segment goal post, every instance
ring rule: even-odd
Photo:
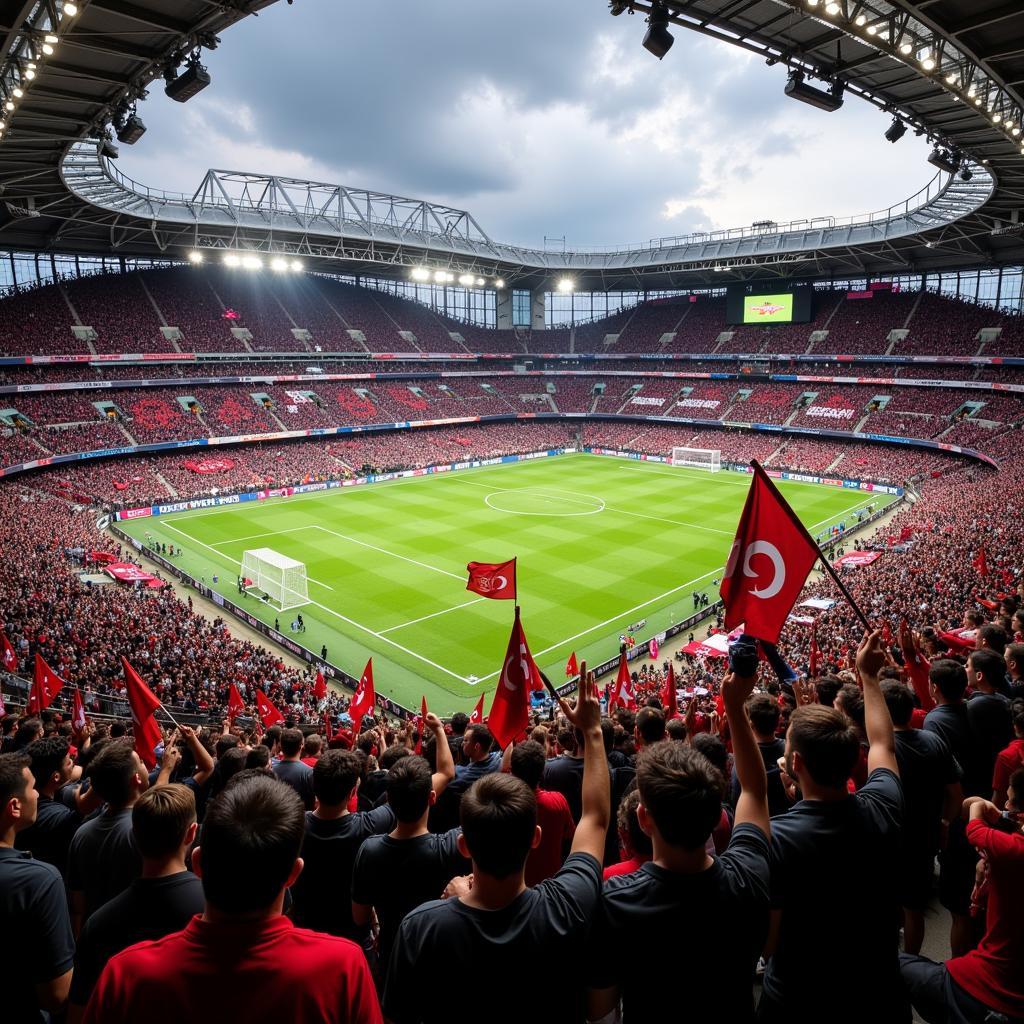
[[[685,447],[673,447],[671,455],[671,464],[675,466],[683,466],[702,469],[712,472],[718,472],[721,468],[721,450],[702,449]]]
[[[304,564],[268,548],[246,550],[243,554],[241,573],[244,589],[264,592],[268,601],[282,611],[309,604],[306,568]]]

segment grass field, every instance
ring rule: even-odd
[[[519,598],[525,630],[535,658],[557,684],[572,649],[593,663],[615,656],[620,632],[642,618],[648,622],[637,638],[645,639],[693,612],[693,591],[709,591],[721,573],[749,484],[749,477],[579,454],[574,454],[222,508],[201,510],[122,523],[120,527],[140,540],[148,533],[185,551],[177,564],[196,578],[220,575],[216,590],[238,601],[236,580],[244,550],[266,546],[307,565],[310,604],[300,609],[308,629],[298,640],[316,653],[326,644],[329,662],[357,677],[372,654],[377,690],[412,708],[424,693],[432,710],[445,714],[471,709],[483,688],[491,698],[513,616],[512,602],[487,600],[465,590],[466,562],[518,559]],[[871,503],[893,499],[827,486],[784,482],[780,488],[813,533]],[[273,625],[275,611],[254,597],[240,599],[248,611]],[[283,632],[296,614],[292,611],[279,614]]]

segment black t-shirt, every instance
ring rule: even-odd
[[[125,890],[141,873],[142,862],[132,832],[132,810],[127,808],[119,811],[106,810],[87,821],[78,829],[71,843],[68,864],[67,884],[69,891],[82,891],[85,895],[85,919],[98,908]]]
[[[202,885],[198,877],[186,870],[169,876],[149,879],[138,878],[123,892],[98,909],[85,924],[79,936],[70,1000],[81,1007],[86,1004],[108,960],[117,953],[139,942],[158,939],[183,929],[194,916],[203,912],[204,904]]]
[[[320,819],[312,812],[306,813],[306,831],[302,849],[304,868],[291,890],[293,905],[292,918],[301,927],[356,940],[360,937],[352,922],[351,903],[353,865],[360,847],[367,838],[393,830],[396,820],[389,805],[368,812],[349,814],[334,820]]]
[[[729,846],[706,871],[693,874],[677,874],[649,862],[632,874],[613,877],[604,883],[603,896],[591,944],[589,983],[592,988],[618,987],[622,991],[624,1020],[634,1022],[659,1020],[665,1016],[666,981],[681,994],[687,1020],[751,1021],[754,1012],[752,980],[755,965],[766,935],[769,909],[769,841],[758,827],[743,823],[734,829]],[[690,955],[680,949],[680,931],[683,921],[698,944]]]
[[[315,803],[315,797],[313,789],[313,769],[300,761],[282,761],[272,766],[273,774],[281,781],[292,787],[298,794],[302,800],[307,810],[311,810]]]
[[[898,776],[886,769],[876,769],[857,793],[837,801],[802,801],[771,822],[771,905],[782,912],[777,948],[768,964],[763,985],[764,994],[783,1007],[789,1020],[819,1020],[824,1016],[835,1022],[904,1020],[897,955],[899,897],[896,872],[891,869],[898,853],[903,812],[903,795]]]
[[[975,691],[967,701],[967,717],[982,759],[982,765],[978,770],[983,771],[990,784],[993,775],[996,757],[1014,738],[1010,699],[999,693],[989,694]],[[981,793],[988,798],[992,793]]]
[[[372,809],[377,805],[380,798],[386,796],[386,784],[388,771],[379,770],[368,774],[366,778],[361,784],[357,793],[357,811],[367,811]]]
[[[33,985],[51,981],[72,969],[75,947],[62,877],[55,866],[35,860],[30,853],[0,846],[0,957],[5,979],[2,1015],[5,1024],[36,1024],[42,1020]]]
[[[574,820],[578,825],[582,812],[582,782],[585,759],[563,754],[556,758],[548,760],[545,764],[542,785],[542,789],[558,792],[565,796]]]
[[[959,781],[962,773],[950,750],[938,734],[922,730],[911,730],[895,732],[896,754],[904,797],[905,810],[902,842],[905,855],[918,859],[933,856],[938,849],[940,837],[940,827],[947,786]]]
[[[786,795],[777,762],[785,754],[785,742],[777,738],[766,743],[758,741],[758,747],[764,763],[767,777],[769,812],[772,817],[787,812],[792,806]],[[735,768],[733,768],[731,779],[730,804],[735,807],[741,794],[741,787]]]
[[[51,864],[65,875],[67,868],[68,853],[72,839],[80,823],[79,817],[62,803],[41,794],[38,798],[38,807],[36,820],[32,826],[17,833],[15,839],[15,849],[30,851],[36,860]]]
[[[936,734],[944,741],[962,770],[964,796],[977,795],[991,796],[991,771],[986,773],[984,752],[978,744],[968,718],[966,702],[960,702],[953,704],[939,705],[928,712],[922,729]]]
[[[379,946],[381,961],[386,964],[399,925],[407,913],[426,902],[438,899],[449,881],[456,876],[466,874],[471,870],[471,863],[460,855],[457,846],[458,828],[442,834],[429,833],[410,839],[395,839],[388,835],[371,837],[362,844],[357,855],[353,872],[351,896],[352,902],[375,907],[380,926]]]
[[[485,1007],[488,1024],[530,1020],[569,1021],[582,1019],[582,985],[578,983],[585,970],[584,935],[590,930],[600,900],[601,866],[588,854],[572,854],[557,875],[522,893],[503,910],[484,911],[469,907],[457,899],[435,900],[411,912],[402,923],[393,952],[382,1003],[385,1016],[396,1024],[451,1024],[451,1002],[433,997],[438,992],[458,991],[462,1006]]]

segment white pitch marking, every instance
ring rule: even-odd
[[[308,528],[320,530],[355,544],[407,562],[461,581],[465,580],[465,574],[457,574],[403,555],[399,554],[347,535],[335,531],[317,524],[313,524]]]
[[[444,615],[452,611],[464,608],[480,602],[487,599],[481,597],[469,601],[404,622],[380,631],[381,635],[439,616]]]

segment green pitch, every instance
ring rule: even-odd
[[[524,628],[536,660],[557,685],[571,650],[594,664],[617,654],[619,633],[644,618],[641,641],[693,613],[693,592],[706,590],[713,600],[749,485],[749,477],[579,454],[418,477],[263,502],[122,522],[119,527],[140,540],[148,533],[185,551],[176,564],[271,625],[278,616],[284,633],[299,610],[308,630],[296,639],[317,654],[326,644],[329,662],[357,677],[372,654],[377,691],[418,709],[421,693],[439,714],[471,710],[483,690],[489,705],[512,623],[513,602],[488,600],[465,590],[467,561],[495,562],[518,556],[518,581]],[[238,598],[236,580],[245,549],[268,547],[307,565],[310,605],[280,614],[254,596]],[[893,498],[827,486],[784,482],[780,488],[814,534],[872,503],[889,503]]]

